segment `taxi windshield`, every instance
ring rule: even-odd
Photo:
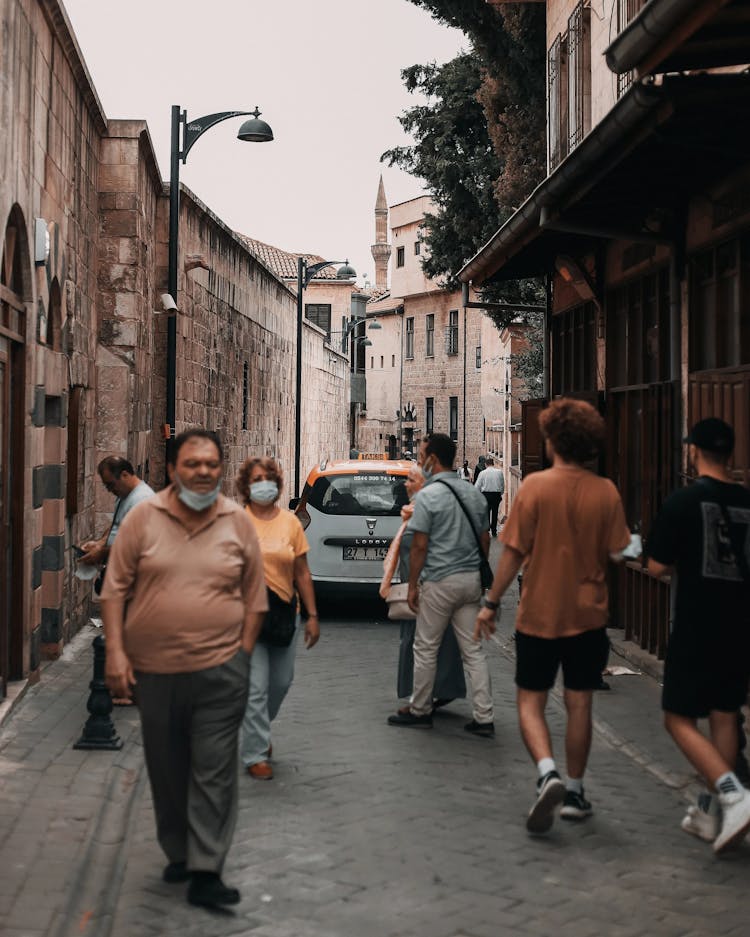
[[[358,473],[356,474],[328,475],[319,477],[307,494],[307,504],[326,515],[383,516],[398,516],[402,507],[409,501],[405,486],[405,476],[382,473]]]

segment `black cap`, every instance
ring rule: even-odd
[[[684,441],[695,445],[698,449],[722,455],[730,455],[734,448],[735,440],[733,428],[719,418],[710,417],[702,420],[695,424]]]

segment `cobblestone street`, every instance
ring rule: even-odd
[[[646,675],[611,677],[612,691],[597,695],[597,729],[587,788],[597,812],[582,826],[557,822],[550,836],[532,840],[524,829],[524,817],[533,796],[534,770],[522,748],[515,723],[511,629],[514,598],[507,599],[498,643],[490,646],[496,706],[496,740],[468,737],[462,727],[469,715],[467,702],[454,703],[436,717],[433,731],[394,729],[384,721],[393,708],[398,629],[394,624],[334,614],[323,622],[323,639],[314,651],[299,650],[296,682],[274,728],[275,779],[268,784],[242,777],[239,825],[224,878],[242,889],[243,901],[235,912],[211,914],[186,905],[183,886],[160,882],[164,859],[155,843],[152,812],[142,764],[136,712],[119,708],[114,715],[125,747],[118,753],[72,751],[84,717],[91,633],[78,638],[67,660],[52,664],[6,722],[0,737],[1,862],[0,907],[5,937],[84,935],[251,935],[260,937],[495,937],[500,934],[687,937],[747,933],[750,844],[718,861],[707,846],[679,830],[685,799],[696,791],[695,783],[661,731],[657,683]],[[556,699],[551,706],[560,762],[561,710]]]

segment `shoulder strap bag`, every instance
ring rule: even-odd
[[[468,511],[461,498],[451,486],[451,485],[440,479],[436,479],[436,482],[441,484],[450,490],[461,508],[471,528],[475,538],[480,557],[480,561],[479,570],[482,589],[486,590],[491,586],[494,576],[492,569],[482,546],[480,536]]]

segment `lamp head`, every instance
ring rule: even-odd
[[[343,280],[348,279],[353,279],[357,277],[356,271],[349,263],[347,259],[343,265],[337,270],[337,279]]]
[[[376,320],[374,320],[368,325],[368,329],[371,330],[381,330],[382,328],[381,324]]]
[[[255,110],[252,113],[252,118],[244,122],[241,126],[236,137],[245,142],[271,142],[274,138],[273,131],[267,123],[259,119],[261,113],[256,106]]]

